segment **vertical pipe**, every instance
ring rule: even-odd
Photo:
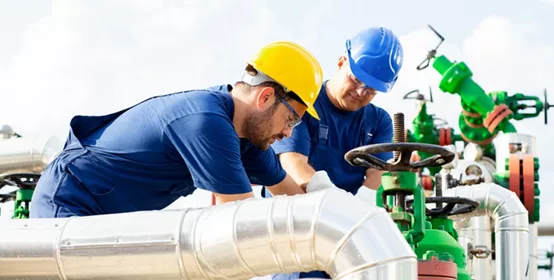
[[[537,245],[538,239],[538,228],[536,223],[531,223],[533,224],[529,224],[529,275],[528,279],[531,280],[537,280],[538,270],[538,256]]]
[[[471,230],[473,233],[473,247],[481,246],[490,250],[492,249],[491,230],[491,220],[489,216],[482,216],[480,217],[475,217],[471,218]],[[492,255],[488,255],[487,257],[478,258],[473,256],[473,262],[474,280],[487,280],[492,279]]]

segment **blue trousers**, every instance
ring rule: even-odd
[[[62,218],[74,216],[87,216],[104,213],[100,206],[89,206],[96,205],[95,200],[85,187],[72,175],[66,167],[68,160],[75,155],[69,154],[61,154],[48,166],[42,174],[38,182],[32,197],[30,209],[30,218]]]

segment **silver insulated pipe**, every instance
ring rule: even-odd
[[[488,216],[479,216],[466,219],[462,222],[456,222],[456,229],[459,235],[459,242],[464,248],[468,248],[468,245],[471,244],[473,248],[482,250],[482,253],[476,256],[472,256],[467,263],[471,271],[472,280],[489,280],[493,279],[493,267],[492,257],[489,250],[492,249],[491,230],[491,218]],[[468,259],[471,253],[467,252]]]
[[[417,261],[416,256],[386,211],[378,206],[368,204],[336,187],[302,195],[276,197],[268,199],[251,199],[209,207],[180,210],[148,211],[96,216],[56,219],[0,220],[0,279],[244,279],[277,273],[324,270],[335,279],[417,279]]]
[[[41,173],[47,166],[63,148],[63,143],[56,137],[47,137],[41,136],[39,137],[27,137],[18,138],[14,137],[6,139],[0,139],[0,174],[6,173],[25,172],[34,172]]]
[[[496,260],[496,279],[509,280],[516,280],[527,279],[528,275],[529,252],[528,229],[529,224],[528,219],[528,213],[524,206],[513,192],[493,183],[483,183],[478,185],[462,186],[446,190],[445,189],[444,196],[464,197],[480,202],[479,209],[471,213],[450,217],[455,220],[468,218],[476,216],[490,216],[494,221],[495,238],[496,242],[495,250]]]

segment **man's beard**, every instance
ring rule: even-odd
[[[284,136],[280,134],[275,135],[267,136],[270,132],[272,128],[271,123],[272,117],[276,110],[276,106],[265,112],[251,112],[246,119],[243,128],[244,133],[246,138],[255,146],[262,150],[266,150],[269,148],[271,139],[275,137],[275,138],[280,139]]]

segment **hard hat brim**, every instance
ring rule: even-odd
[[[313,117],[317,120],[318,120],[319,122],[320,118],[315,108],[314,106],[313,108],[313,105],[307,107],[307,112]]]

